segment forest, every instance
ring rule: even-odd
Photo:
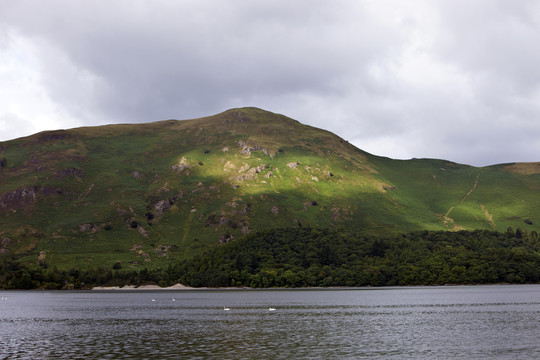
[[[298,227],[260,231],[215,247],[201,255],[160,268],[129,269],[118,263],[111,264],[111,268],[96,268],[61,270],[44,266],[20,264],[15,258],[4,255],[0,258],[0,289],[89,289],[95,286],[114,286],[156,284],[160,286],[167,286],[179,283],[194,287],[247,287],[252,288],[291,287],[343,287],[515,283],[540,283],[540,242],[535,231],[528,233],[520,229],[508,228],[505,233],[485,230],[469,231],[420,231],[386,237],[346,234],[339,229]]]

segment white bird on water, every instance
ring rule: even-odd
[[[276,309],[272,307],[271,307],[267,310],[270,311],[276,311]]]
[[[152,303],[153,302],[157,301],[155,299],[151,299]]]
[[[223,310],[226,311],[230,311],[230,308],[226,307],[224,307]]]

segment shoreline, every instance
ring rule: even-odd
[[[385,286],[341,287],[297,287],[293,288],[283,287],[259,288],[243,287],[191,287],[178,283],[168,287],[161,287],[157,285],[143,285],[139,286],[131,285],[102,287],[104,286],[93,287],[90,291],[167,291],[190,290],[214,290],[218,291],[251,290],[259,291],[270,290],[351,290],[373,290],[396,289],[425,288],[443,288],[458,287],[495,286],[518,285],[540,285],[540,284],[518,284],[508,283],[486,284],[456,284],[434,285],[423,285]]]
[[[179,283],[168,287],[161,287],[157,285],[147,285],[135,286],[135,285],[115,286],[104,287],[102,286],[94,287],[90,290],[95,291],[102,291],[121,290],[125,291],[126,290],[140,290],[138,291],[145,290],[192,290],[197,288],[190,287]]]

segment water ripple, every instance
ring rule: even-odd
[[[345,291],[185,292],[174,292],[175,302],[168,293],[9,292],[10,302],[0,307],[0,359],[176,359],[180,358],[201,359],[292,359],[324,358],[329,359],[365,358],[386,359],[436,359],[459,358],[492,359],[536,359],[540,353],[537,335],[540,331],[540,286],[516,287],[501,286],[484,288],[380,290],[360,291]],[[222,311],[226,305],[231,311]],[[271,306],[277,311],[267,311]]]

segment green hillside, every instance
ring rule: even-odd
[[[540,164],[510,164],[479,168],[438,160],[420,159],[401,161],[374,156],[360,150],[329,132],[302,124],[287,117],[255,108],[242,108],[199,119],[181,121],[171,120],[146,124],[101,126],[44,132],[28,137],[0,143],[0,253],[27,263],[65,268],[93,266],[110,266],[118,262],[124,268],[153,268],[191,257],[207,249],[264,229],[313,226],[339,228],[348,233],[387,235],[417,230],[437,230],[484,229],[504,231],[510,226],[532,232],[540,221],[538,209],[540,202]]]

